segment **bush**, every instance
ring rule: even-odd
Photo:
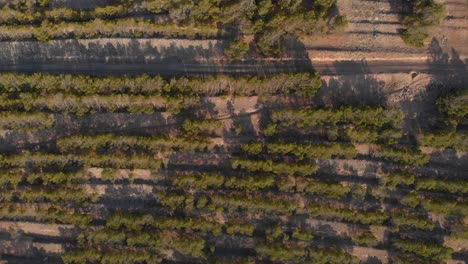
[[[422,146],[426,146],[436,148],[451,148],[455,149],[459,151],[468,151],[468,133],[461,131],[441,131],[439,132],[423,132],[418,135],[418,143]]]
[[[433,0],[414,0],[408,2],[410,6],[411,11],[407,14],[402,17],[402,22],[406,28],[403,32],[401,36],[405,43],[412,46],[419,47],[424,47],[424,40],[429,36],[428,31],[428,27],[439,25],[443,18],[445,13],[445,9],[443,5],[437,3]]]
[[[239,60],[243,58],[249,49],[249,47],[248,43],[247,43],[242,40],[235,40],[230,43],[230,46],[223,50],[225,54],[230,61],[235,60]]]
[[[456,92],[449,95],[445,97],[438,98],[437,103],[440,112],[444,113],[450,116],[454,116],[458,118],[463,118],[468,115],[468,89],[463,89],[462,91]]]
[[[359,232],[352,234],[352,236],[351,237],[353,242],[359,245],[362,245],[370,247],[374,247],[378,245],[380,243],[379,242],[372,232],[367,230],[365,231]]]
[[[242,223],[230,222],[226,224],[226,230],[227,234],[231,235],[236,234],[246,235],[249,236],[253,236],[253,235],[255,228],[253,225],[246,223]]]
[[[377,157],[381,157],[385,159],[400,163],[414,166],[418,167],[423,165],[429,162],[430,156],[418,150],[412,149],[400,149],[389,147],[383,146],[379,146],[379,147],[375,154]]]
[[[435,243],[430,242],[414,241],[403,240],[399,240],[394,243],[395,247],[405,252],[409,252],[414,253],[425,258],[433,260],[447,260],[451,259],[451,255],[453,251],[452,249],[443,246]]]
[[[394,225],[398,228],[401,226],[409,226],[424,230],[432,230],[435,228],[435,224],[431,221],[422,217],[416,215],[412,215],[408,213],[400,212],[392,216],[391,220],[393,224]]]

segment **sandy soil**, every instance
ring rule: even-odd
[[[124,169],[119,169],[115,175],[115,180],[124,179],[132,179],[151,180],[149,181],[154,180],[154,179],[151,174],[151,170],[147,169],[136,169],[132,170]],[[88,168],[87,172],[90,176],[98,179],[102,178],[102,174],[103,168],[93,168]]]
[[[347,15],[349,22],[349,26],[346,32],[327,35],[318,35],[304,38],[303,43],[309,51],[309,55],[313,63],[325,61],[346,60],[386,60],[401,61],[418,60],[423,61],[428,59],[430,50],[426,47],[421,49],[409,47],[401,40],[399,33],[402,27],[398,13],[402,11],[402,0],[369,1],[363,0],[338,0],[339,13]],[[465,0],[440,0],[446,7],[446,16],[440,28],[433,31],[434,36],[446,52],[455,49],[464,60],[468,55],[468,48],[466,44],[468,40],[467,31],[467,22],[468,6]],[[428,39],[426,44],[429,45],[432,39]]]
[[[65,246],[61,244],[55,243],[44,243],[34,242],[33,245],[34,248],[47,254],[57,254],[64,253],[65,251]]]
[[[0,231],[2,232],[21,231],[26,234],[33,234],[46,236],[63,237],[72,237],[76,233],[76,229],[73,225],[50,224],[43,224],[27,222],[15,221],[16,222],[8,221],[0,221]]]
[[[375,261],[377,259],[381,261],[376,263],[380,263],[385,264],[389,263],[389,254],[387,250],[383,250],[365,247],[363,247],[353,246],[351,254],[359,258],[360,260],[365,261],[370,261],[370,262],[367,263],[375,263],[371,261]]]

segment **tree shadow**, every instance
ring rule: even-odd
[[[137,75],[142,74],[159,75],[167,77],[213,74],[227,74],[243,76],[267,76],[283,72],[309,72],[313,71],[305,46],[297,38],[291,37],[285,40],[286,53],[284,57],[273,60],[255,57],[229,62],[224,57],[224,51],[229,41],[217,40],[192,40],[155,38],[151,39],[119,39],[115,38],[107,39],[78,39],[55,40],[45,43],[34,41],[0,42],[0,72],[23,72],[28,73],[37,72],[85,74],[96,76],[115,74]]]
[[[382,262],[378,257],[374,256],[370,256],[363,262],[361,263],[366,264],[382,264]]]
[[[385,99],[383,91],[384,82],[376,80],[371,74],[371,70],[367,62],[363,60],[364,61],[339,61],[335,62],[332,69],[325,70],[323,74],[330,75],[334,75],[333,77],[323,78],[321,90],[318,92],[315,103],[321,106],[334,106],[349,105],[359,107],[369,105],[381,105],[385,103]],[[353,69],[354,74],[348,74],[349,69]]]
[[[468,84],[468,73],[467,62],[462,61],[457,51],[452,48],[451,54],[444,52],[436,38],[433,38],[429,48],[430,57],[427,61],[428,72],[431,76],[430,83],[423,89],[418,89],[416,93],[409,99],[400,101],[400,107],[406,115],[404,122],[404,129],[409,132],[414,131],[418,131],[422,129],[431,130],[435,127],[439,127],[440,114],[437,108],[436,102],[439,97],[444,96],[455,90],[465,89]]]

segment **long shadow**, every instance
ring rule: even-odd
[[[266,76],[283,72],[300,72],[313,70],[304,45],[297,38],[292,37],[285,39],[286,57],[274,60],[266,60],[257,56],[250,56],[244,60],[229,62],[224,59],[224,50],[228,44],[228,41],[214,40],[198,40],[136,39],[124,39],[56,40],[45,43],[34,41],[6,42],[0,42],[0,72],[23,72],[28,73],[37,72],[85,74],[96,76],[119,74],[135,75],[144,73],[169,77],[211,74],[224,74],[258,76]]]
[[[331,106],[350,105],[358,107],[358,106],[371,105],[380,105],[384,104],[384,97],[383,88],[385,83],[374,78],[371,74],[371,69],[366,61],[339,61],[334,63],[333,68],[324,71],[324,74],[335,76],[323,80],[322,87],[318,94],[316,101],[316,104],[323,106]],[[353,69],[356,73],[351,75],[343,73],[349,72],[349,69]]]
[[[421,89],[411,98],[401,102],[400,106],[405,113],[412,113],[404,121],[404,127],[409,131],[417,131],[421,129],[425,129],[432,130],[436,127],[440,126],[439,121],[440,115],[437,108],[436,101],[440,96],[444,96],[455,90],[467,89],[468,81],[468,66],[467,61],[462,61],[457,51],[452,49],[450,53],[445,52],[441,47],[437,39],[433,38],[429,48],[430,57],[427,61],[428,73],[431,74],[431,81],[425,89]]]

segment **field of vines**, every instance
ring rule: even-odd
[[[0,42],[13,48],[3,51],[5,68],[22,71],[21,64],[28,64],[26,73],[0,72],[0,263],[19,264],[151,264],[156,263],[279,264],[408,263],[412,264],[461,263],[468,259],[468,94],[466,87],[451,87],[431,103],[423,126],[415,126],[417,115],[389,105],[337,105],[321,97],[322,79],[312,68],[306,47],[300,39],[314,34],[341,33],[348,25],[346,14],[340,14],[335,0],[0,0]],[[401,16],[401,36],[406,44],[421,48],[446,14],[444,6],[432,0],[407,1],[407,13]],[[59,61],[72,66],[102,65],[88,68],[93,75],[78,75],[74,67],[63,67],[68,74],[52,74]],[[150,75],[151,61],[169,67]],[[174,65],[183,65],[182,74],[172,73]],[[187,71],[190,67],[199,68],[200,75]],[[365,73],[350,69],[349,75]],[[41,58],[48,63],[35,64]]]
[[[0,149],[0,254],[10,263],[439,263],[450,261],[461,263],[467,256],[468,182],[466,178],[468,142],[468,99],[466,91],[456,91],[438,99],[432,127],[411,134],[404,127],[405,115],[397,109],[381,106],[326,106],[313,103],[321,82],[317,75],[307,73],[281,74],[267,78],[241,78],[224,76],[169,79],[148,76],[95,78],[90,76],[37,74],[0,74]]]

